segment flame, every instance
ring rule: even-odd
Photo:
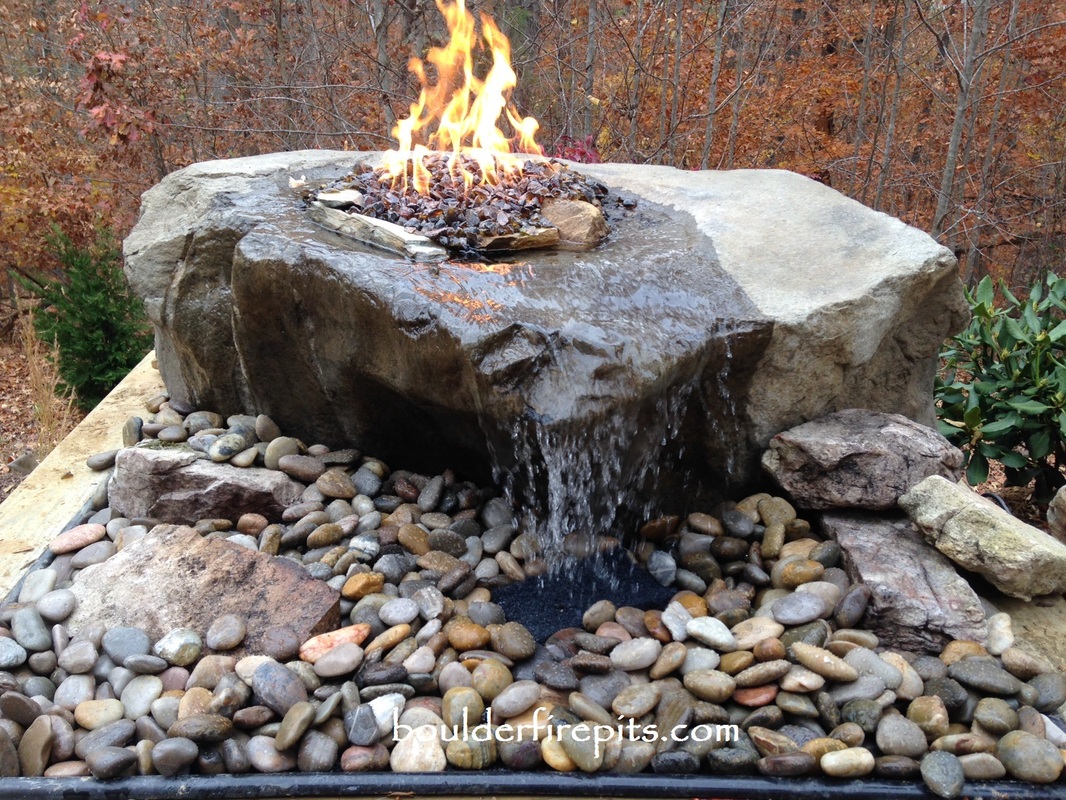
[[[510,62],[511,50],[509,41],[487,14],[481,14],[481,36],[477,34],[474,17],[466,8],[466,0],[436,0],[436,5],[447,22],[450,38],[447,46],[430,48],[426,60],[436,69],[437,83],[432,85],[428,82],[425,64],[418,58],[411,58],[409,68],[423,85],[418,101],[410,105],[410,115],[397,123],[392,132],[398,143],[398,149],[387,153],[384,165],[395,183],[401,183],[406,191],[409,172],[415,191],[428,195],[432,176],[422,160],[432,150],[452,152],[450,169],[468,188],[481,183],[498,184],[504,174],[521,170],[522,159],[514,154],[513,142],[518,152],[542,154],[534,139],[539,124],[533,117],[520,117],[508,99],[518,80]],[[474,75],[474,53],[483,47],[491,52],[492,64],[484,79]],[[515,132],[514,142],[498,127],[502,115]],[[415,144],[415,137],[436,123],[436,129],[429,133],[425,144]],[[468,156],[476,166],[469,168],[459,156]]]

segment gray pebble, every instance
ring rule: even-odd
[[[182,737],[166,738],[152,748],[152,764],[161,775],[168,776],[174,775],[192,764],[200,753],[198,745],[190,739]]]
[[[9,670],[20,666],[26,662],[28,655],[26,649],[13,639],[4,637],[0,637],[0,669]]]
[[[225,651],[237,647],[244,639],[247,634],[247,625],[244,619],[234,614],[225,614],[213,620],[205,636],[205,643],[208,649],[219,651]]]
[[[67,646],[60,655],[58,659],[58,665],[71,674],[78,674],[89,673],[95,665],[99,656],[98,650],[90,640],[78,640]]]
[[[776,621],[784,625],[799,625],[809,623],[823,616],[827,610],[823,598],[813,593],[794,592],[779,599],[772,604],[770,610],[773,617]]]
[[[118,626],[107,630],[103,635],[102,644],[103,649],[114,663],[120,664],[130,655],[148,653],[151,647],[151,642],[147,634],[142,630],[136,627]]]
[[[42,597],[55,588],[58,576],[55,570],[50,568],[44,568],[31,571],[25,576],[17,597],[17,602],[21,604],[28,604],[35,603]]]
[[[24,607],[17,610],[12,616],[10,623],[11,631],[16,642],[28,651],[37,652],[50,649],[52,644],[51,633],[38,611],[32,607]]]
[[[944,751],[932,751],[924,756],[920,763],[920,773],[929,790],[941,798],[955,798],[961,794],[965,780],[965,776],[962,764],[956,756]]]
[[[69,588],[51,590],[38,599],[35,604],[36,609],[43,619],[51,623],[61,622],[69,617],[76,607],[77,603],[76,596]]]

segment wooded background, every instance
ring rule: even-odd
[[[513,99],[521,111],[541,120],[540,142],[548,153],[580,159],[669,164],[685,169],[780,168],[795,170],[928,231],[958,254],[963,277],[972,284],[989,272],[1019,289],[1046,271],[1061,271],[1066,240],[1066,5],[1045,0],[830,0],[689,2],[685,0],[469,0],[470,9],[490,13],[511,37],[519,83]],[[42,240],[52,222],[86,241],[102,225],[124,236],[136,217],[140,193],[173,169],[201,160],[305,148],[388,149],[392,124],[418,94],[406,62],[446,39],[443,20],[430,0],[180,0],[121,3],[0,0],[0,267],[27,272],[49,266]]]

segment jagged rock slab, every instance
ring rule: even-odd
[[[71,587],[78,601],[76,609],[65,625],[74,633],[87,623],[143,628],[154,641],[176,627],[189,627],[204,635],[214,618],[231,612],[247,620],[248,635],[241,647],[227,653],[238,656],[255,653],[265,630],[272,626],[289,626],[301,641],[339,626],[339,593],[307,573],[300,565],[216,538],[203,537],[195,530],[185,526],[160,525],[104,562],[81,570]]]
[[[285,508],[298,502],[305,487],[279,471],[260,468],[240,468],[224,463],[216,463],[185,445],[168,445],[160,448],[140,446],[121,450],[117,455],[114,475],[108,489],[109,505],[116,514],[130,518],[147,517],[163,522],[184,523],[207,518],[237,519],[242,513],[259,513],[271,519],[278,519]]]
[[[480,481],[492,462],[498,475],[532,487],[532,506],[548,507],[541,486],[568,482],[559,498],[610,492],[608,509],[575,508],[560,525],[612,518],[617,509],[686,509],[744,485],[757,474],[760,452],[777,432],[841,407],[863,406],[933,423],[931,388],[939,344],[965,322],[965,306],[953,256],[926,235],[796,174],[779,171],[693,172],[637,165],[578,165],[581,170],[638,202],[599,248],[585,253],[530,252],[511,264],[421,264],[371,250],[313,223],[288,179],[326,182],[350,172],[355,159],[375,164],[380,154],[303,152],[198,164],[173,174],[144,195],[139,223],[124,244],[127,275],[155,325],[159,366],[173,397],[223,412],[266,413],[294,435],[332,445],[352,445],[425,471],[450,466]],[[529,462],[547,463],[548,475],[523,474]],[[551,473],[553,461],[594,454]],[[681,470],[687,475],[674,487],[667,480]]]
[[[956,480],[961,476],[963,454],[935,430],[900,415],[846,408],[783,432],[772,438],[762,460],[763,467],[801,508],[818,510],[836,508],[883,510],[894,508],[900,496],[929,475],[939,475]]]
[[[917,524],[929,541],[955,563],[984,577],[1003,593],[1026,600],[1039,595],[1066,593],[1066,545],[1042,531],[1019,520],[989,500],[980,496],[967,487],[935,476],[926,479],[900,498],[899,504]]]
[[[966,580],[959,576],[951,562],[928,544],[914,525],[905,519],[896,519],[857,512],[832,512],[821,515],[824,533],[841,546],[846,570],[851,580],[867,584],[873,592],[862,625],[877,634],[882,645],[938,654],[947,642],[956,639],[984,642],[986,637],[985,615],[980,600]]]

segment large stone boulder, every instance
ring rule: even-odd
[[[822,526],[827,536],[837,542],[842,549],[845,568],[851,580],[867,585],[872,593],[862,625],[877,634],[882,645],[938,654],[948,642],[954,639],[984,641],[986,636],[985,615],[980,601],[968,582],[959,576],[951,562],[928,544],[914,524],[907,520],[854,512],[833,512],[822,515]]]
[[[1005,594],[1027,600],[1036,595],[1066,593],[1066,546],[1044,532],[1019,520],[991,501],[977,494],[967,487],[935,475],[924,480],[900,498],[899,504],[918,525],[928,540],[941,552],[961,566],[982,576]]]
[[[797,506],[807,509],[854,508],[872,510],[894,509],[900,496],[931,474],[959,480],[964,455],[935,430],[900,415],[856,409],[847,409],[832,413],[783,432],[772,438],[762,460],[763,467],[790,495]]]
[[[953,256],[923,233],[800,176],[782,171],[688,172],[647,165],[577,165],[638,205],[614,224],[608,241],[592,252],[523,252],[515,262],[491,265],[461,263],[421,264],[373,250],[313,223],[288,180],[326,181],[348,173],[357,159],[373,164],[380,155],[314,151],[205,163],[176,172],[144,195],[140,220],[124,245],[127,275],[155,324],[158,363],[173,397],[222,412],[266,413],[295,435],[329,444],[355,444],[374,455],[426,470],[452,466],[479,480],[492,468],[531,507],[552,508],[548,525],[559,533],[593,524],[609,526],[621,508],[640,516],[661,508],[682,509],[745,484],[757,474],[758,457],[774,433],[841,407],[862,406],[932,423],[931,386],[939,344],[964,323],[965,306]]]
[[[90,623],[107,627],[134,626],[145,630],[154,641],[175,628],[192,628],[203,636],[217,616],[234,613],[245,621],[248,634],[239,647],[226,653],[235,657],[264,652],[264,641],[275,627],[288,627],[300,642],[314,635],[335,629],[340,623],[340,594],[289,559],[270,556],[222,539],[202,536],[193,528],[161,524],[105,561],[83,569],[70,588],[78,600],[76,610],[64,624],[74,633]]]
[[[222,518],[235,520],[243,513],[260,513],[273,520],[279,519],[286,508],[299,502],[305,487],[282,472],[263,468],[241,468],[225,463],[216,463],[186,445],[170,445],[161,447],[140,446],[121,450],[117,455],[114,474],[108,488],[108,501],[115,514],[129,518],[146,517],[169,523],[188,523],[207,518]]]

